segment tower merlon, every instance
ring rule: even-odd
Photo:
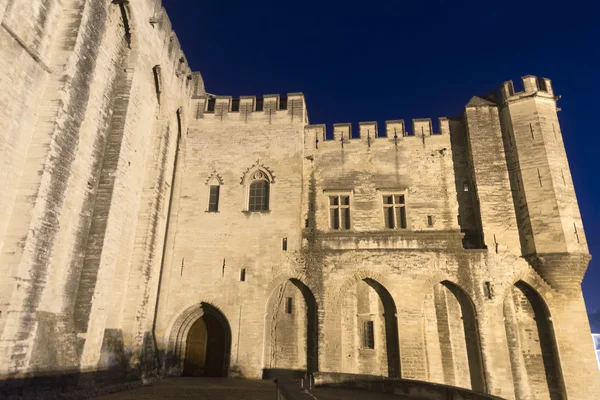
[[[351,123],[338,123],[333,125],[333,140],[336,141],[345,140],[343,141],[348,141],[351,139],[352,135],[352,127]]]
[[[363,140],[374,139],[379,137],[378,128],[377,122],[371,121],[367,121],[365,122],[359,122],[359,139]]]
[[[446,117],[441,117],[438,119],[439,127],[439,134],[444,135],[449,135],[450,133],[450,123],[448,118]]]
[[[528,75],[521,78],[524,90],[519,92],[515,91],[514,82],[511,80],[504,82],[500,89],[502,100],[505,101],[516,99],[524,96],[528,96],[534,94],[539,94],[553,97],[554,95],[551,79],[541,77],[537,77],[532,75]]]
[[[305,125],[305,136],[306,140],[313,142],[320,142],[326,140],[326,124],[316,124],[312,125]]]
[[[433,133],[432,126],[432,122],[430,118],[424,118],[420,119],[412,119],[413,125],[413,132],[414,136],[422,137],[423,136],[431,136]]]
[[[400,139],[407,135],[406,133],[404,120],[387,120],[386,123],[386,133],[387,137],[392,138]]]

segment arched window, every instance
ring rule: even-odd
[[[269,210],[269,183],[265,174],[261,171],[257,171],[253,176],[253,179],[249,186],[248,205],[248,211],[265,211]]]
[[[212,173],[205,182],[208,187],[208,201],[207,212],[219,212],[220,188],[222,184],[223,186],[223,181],[220,175],[215,172]]]
[[[268,168],[257,161],[254,165],[246,170],[242,176],[240,182],[244,186],[245,194],[245,212],[264,212],[269,211],[270,204],[271,186],[275,181],[273,174]]]

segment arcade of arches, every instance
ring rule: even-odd
[[[423,300],[423,360],[426,366],[426,381],[467,388],[480,392],[487,392],[484,363],[481,348],[475,307],[468,294],[452,282],[444,281],[433,286]],[[366,278],[358,281],[348,289],[334,314],[336,332],[340,337],[339,353],[341,361],[336,372],[401,377],[400,339],[402,335],[402,323],[397,319],[396,304],[390,292],[376,280]],[[560,399],[563,389],[549,312],[539,293],[520,280],[511,288],[503,303],[505,328],[517,398],[529,398]],[[291,279],[276,287],[266,303],[265,326],[264,369],[309,372],[319,371],[319,333],[318,304],[311,290],[299,280]],[[179,334],[183,358],[182,374],[189,376],[227,376],[231,349],[231,330],[226,316],[214,306],[202,302],[200,312],[189,322],[184,335]]]

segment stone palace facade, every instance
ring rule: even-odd
[[[327,371],[400,377],[463,387],[511,399],[600,399],[600,382],[580,285],[590,257],[562,137],[555,96],[550,79],[526,76],[519,91],[510,80],[489,95],[473,97],[458,117],[377,123],[311,125],[302,93],[235,98],[207,95],[201,75],[191,71],[160,0],[0,0],[0,294],[0,390],[13,390],[19,382],[44,382],[109,383],[183,374],[259,377],[282,373]]]

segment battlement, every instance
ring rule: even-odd
[[[240,96],[238,99],[231,96],[206,96],[200,95],[193,98],[196,102],[196,119],[209,118],[224,118],[237,116],[246,119],[255,115],[263,115],[269,117],[274,117],[284,115],[290,116],[294,119],[303,117],[305,113],[305,106],[304,95],[301,93],[288,93],[285,97],[278,94],[266,94],[261,97],[251,96]]]
[[[501,99],[505,101],[517,99],[521,97],[528,96],[534,94],[538,94],[549,97],[553,97],[554,95],[551,80],[547,78],[533,76],[529,75],[522,77],[523,91],[515,91],[515,87],[512,80],[507,81],[501,86],[500,91]]]
[[[170,61],[171,68],[178,77],[184,76],[189,80],[195,79],[192,75],[192,71],[188,63],[178,38],[172,28],[172,24],[168,15],[160,0],[155,0],[154,9],[154,13],[149,17],[148,21],[139,21],[145,23],[149,23],[163,41],[167,49],[167,55]]]
[[[358,122],[358,134],[353,136],[352,123],[337,123],[332,125],[332,134],[329,136],[326,124],[306,125],[305,130],[307,141],[313,141],[316,149],[320,145],[329,145],[334,144],[343,146],[348,143],[363,142],[369,147],[376,142],[386,141],[398,144],[404,140],[416,141],[420,141],[424,143],[427,137],[436,136],[449,136],[450,132],[450,128],[448,118],[440,117],[438,124],[438,132],[434,132],[431,118],[412,119],[412,131],[406,131],[404,120],[391,120],[385,121],[385,129],[381,132],[378,127],[378,123],[374,121]]]

